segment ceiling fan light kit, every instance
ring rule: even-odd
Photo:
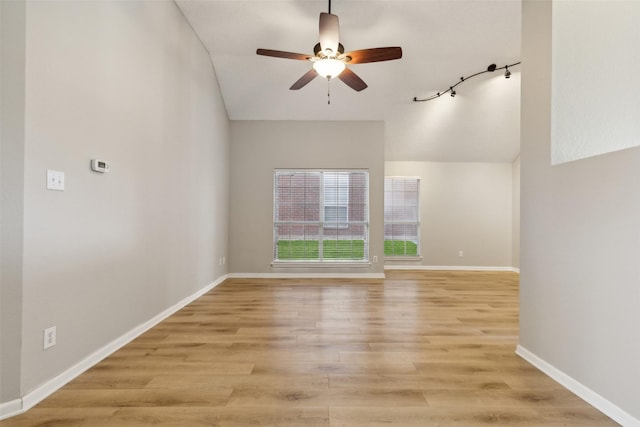
[[[338,59],[328,58],[324,58],[313,63],[313,69],[321,76],[329,80],[332,78],[339,76],[346,67],[346,63]]]
[[[310,55],[267,49],[257,49],[256,54],[261,55],[287,59],[304,60],[312,62],[312,68],[290,87],[290,90],[299,90],[319,75],[330,81],[337,77],[348,86],[357,91],[361,91],[367,88],[367,84],[349,68],[347,64],[356,64],[394,60],[402,58],[402,49],[398,47],[388,47],[364,49],[344,53],[344,46],[339,42],[340,34],[338,16],[331,14],[331,0],[329,0],[328,13],[321,13],[319,20],[319,42],[314,47],[314,55]]]

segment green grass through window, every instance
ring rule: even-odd
[[[316,240],[280,240],[278,243],[278,260],[320,260],[319,249],[319,242]],[[364,260],[364,240],[323,240],[323,259],[348,260]]]
[[[278,243],[278,260],[320,260],[318,240],[280,240]],[[364,240],[325,240],[323,243],[323,259],[346,260],[364,260]],[[385,256],[418,256],[418,248],[416,243],[410,241],[400,240],[385,240],[384,245],[384,252]]]
[[[413,242],[409,241],[401,240],[385,240],[384,245],[384,252],[385,256],[418,256],[417,244]]]

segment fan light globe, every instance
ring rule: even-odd
[[[319,75],[323,77],[328,79],[337,77],[345,68],[345,63],[339,60],[330,58],[326,58],[318,61],[314,62],[313,67]]]

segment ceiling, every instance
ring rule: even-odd
[[[317,40],[319,13],[328,11],[328,2],[311,0],[175,0],[179,7],[210,53],[230,120],[385,120],[385,160],[511,162],[519,154],[520,66],[513,67],[511,79],[504,79],[504,71],[484,74],[458,85],[456,97],[444,96],[430,102],[414,103],[411,99],[425,97],[447,89],[462,78],[483,70],[493,62],[499,67],[520,61],[521,5],[520,0],[332,0],[332,11],[340,19],[340,40],[346,51],[375,47],[402,46],[403,58],[399,60],[348,66],[370,86],[361,92],[355,92],[337,79],[330,83],[319,77],[297,92],[288,88],[312,66],[309,62],[268,57],[255,55],[257,47],[312,55]],[[331,104],[327,105],[327,91],[330,86]]]

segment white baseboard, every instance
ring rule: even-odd
[[[23,412],[22,407],[22,399],[16,399],[14,400],[0,403],[0,420],[21,414]]]
[[[640,427],[640,421],[619,407],[597,393],[563,372],[520,345],[518,345],[515,353],[576,395],[621,425],[627,427]]]
[[[229,275],[224,275],[215,281],[173,305],[152,318],[99,349],[78,363],[19,399],[0,404],[0,420],[23,413],[37,404],[75,378],[87,370],[124,346],[156,325],[223,282]]]
[[[301,278],[342,278],[365,279],[385,279],[384,273],[290,273],[270,272],[272,273],[229,273],[228,278],[255,279]],[[412,265],[385,265],[383,270],[422,270],[445,271],[503,271],[519,273],[519,269],[512,267],[469,266],[434,266]]]
[[[384,273],[230,273],[227,277],[231,278],[252,279],[257,278],[272,279],[295,278],[340,278],[363,279],[384,279],[385,277]]]
[[[435,266],[413,265],[398,265],[386,264],[384,268],[386,270],[417,270],[440,271],[506,271],[519,273],[519,269],[513,267],[495,266]]]

